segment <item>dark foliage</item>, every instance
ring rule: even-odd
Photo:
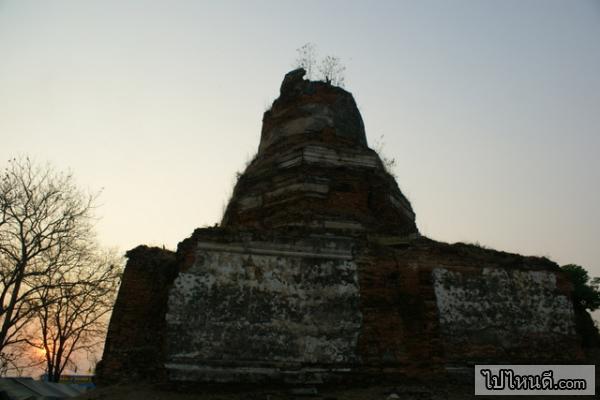
[[[581,266],[573,264],[570,264],[560,267],[570,278],[574,286],[573,299],[575,303],[583,308],[592,311],[600,308],[600,278],[590,278],[588,272]]]

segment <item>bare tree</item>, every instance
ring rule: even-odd
[[[312,80],[316,78],[321,79],[330,84],[343,87],[345,82],[345,67],[341,62],[340,58],[331,55],[325,56],[318,64],[316,47],[314,44],[309,42],[297,49],[296,48],[297,56],[294,66],[298,68],[305,68],[307,78]],[[319,75],[317,78],[315,75],[316,69],[318,69]]]
[[[52,167],[35,165],[29,158],[12,159],[3,171],[0,183],[0,354],[1,366],[15,361],[10,349],[27,342],[26,328],[31,323],[45,302],[55,301],[57,299],[39,297],[44,290],[52,290],[62,285],[47,278],[64,272],[64,255],[75,250],[93,236],[91,221],[95,195],[84,193],[77,188],[71,175],[57,172]]]
[[[317,61],[316,48],[314,44],[309,42],[305,44],[296,50],[297,54],[297,58],[294,65],[298,68],[303,68],[306,72],[306,77],[309,79],[313,79]]]
[[[329,56],[324,57],[319,67],[319,71],[324,80],[328,83],[338,86],[342,87],[344,86],[345,78],[344,74],[345,70],[345,66],[342,65],[340,59],[337,57],[327,55]]]
[[[123,261],[112,252],[99,253],[96,247],[90,244],[66,257],[63,261],[63,268],[53,272],[54,276],[47,278],[55,284],[41,288],[39,299],[42,299],[41,307],[37,308],[36,315],[40,333],[30,343],[42,351],[49,381],[58,382],[66,366],[73,365],[72,356],[84,352],[88,355],[98,348],[103,342],[106,331],[107,318],[112,309],[121,275]]]

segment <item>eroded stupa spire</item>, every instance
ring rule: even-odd
[[[418,233],[415,223],[415,215],[409,202],[401,192],[393,177],[386,171],[378,154],[368,147],[363,120],[351,93],[328,83],[303,79],[305,72],[302,68],[287,73],[282,83],[279,96],[263,117],[263,125],[258,153],[238,181],[222,222],[222,226],[267,229],[297,226],[354,233],[373,232],[404,236]]]

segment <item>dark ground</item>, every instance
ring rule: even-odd
[[[259,386],[254,387],[204,390],[198,389],[188,392],[182,392],[171,388],[143,384],[141,385],[118,385],[96,389],[81,396],[77,399],[102,400],[236,400],[394,400],[448,400],[471,399],[478,400],[489,399],[493,400],[510,399],[514,400],[520,398],[513,396],[474,396],[473,386],[460,384],[448,385],[430,385],[379,386],[346,388],[338,387],[320,388],[314,393],[315,388],[290,388],[266,389]],[[527,396],[522,398],[531,400],[540,399],[575,399],[598,398],[598,396]]]

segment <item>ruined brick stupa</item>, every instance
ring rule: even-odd
[[[545,259],[515,255],[462,244],[448,245],[419,236],[414,211],[375,151],[368,147],[362,119],[351,94],[327,83],[304,80],[302,69],[287,74],[272,108],[264,114],[259,152],[238,181],[220,227],[197,229],[191,237],[180,243],[176,253],[142,246],[131,251],[111,321],[99,376],[104,381],[146,378],[175,382],[324,382],[388,377],[445,376],[448,372],[482,363],[560,363],[581,360],[582,354],[575,326],[570,284],[554,263]]]

